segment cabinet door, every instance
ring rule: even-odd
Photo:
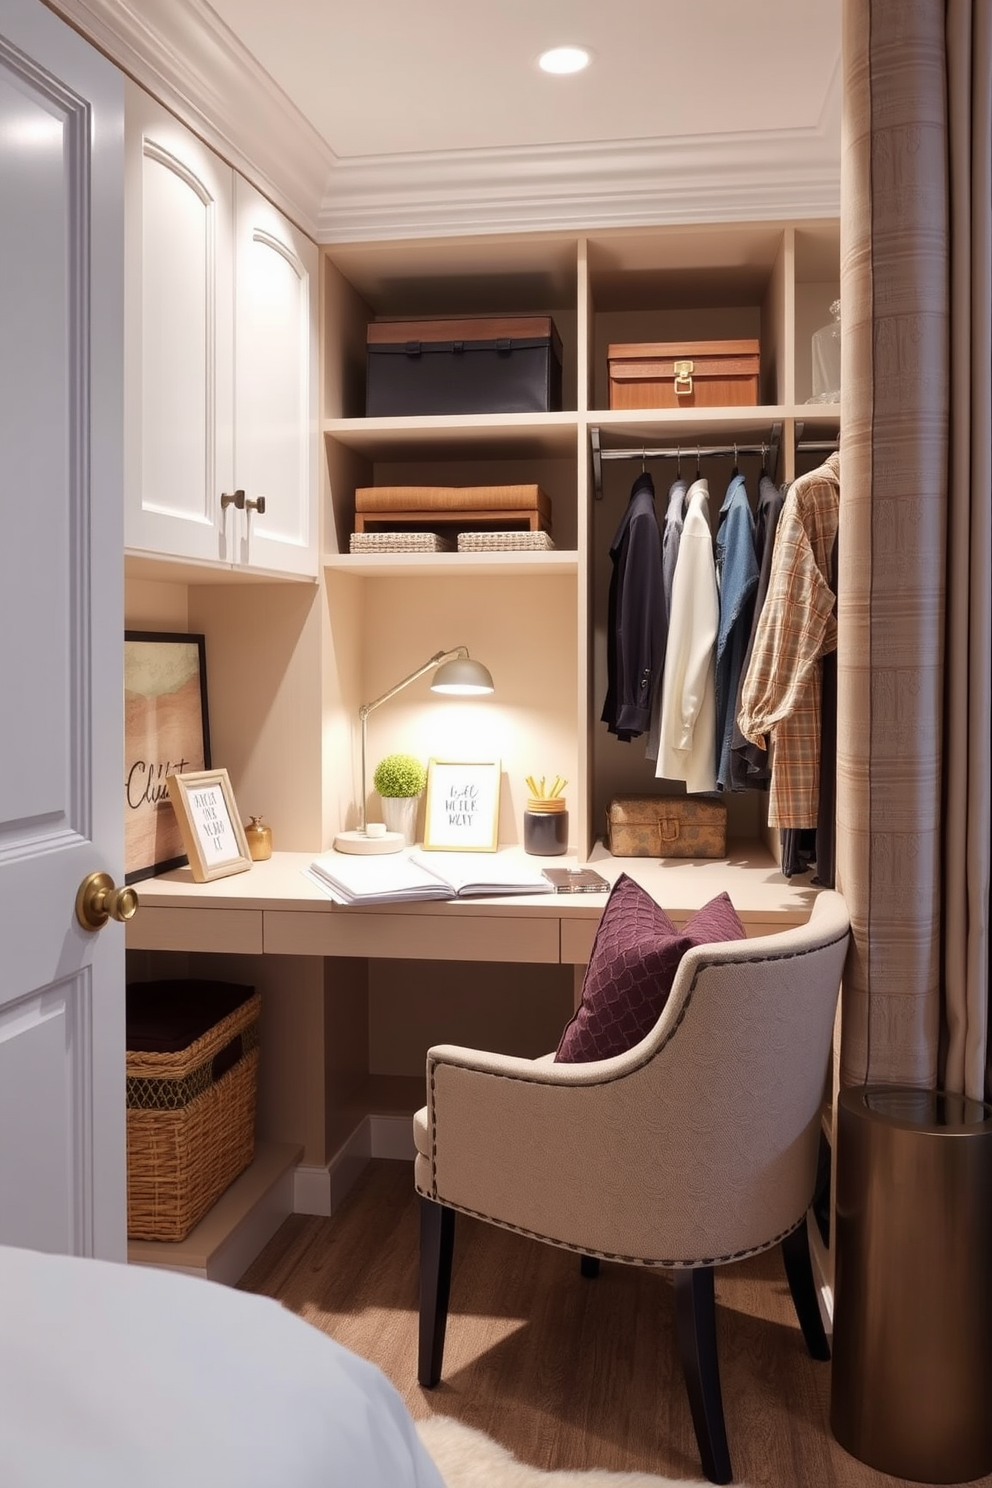
[[[318,250],[244,179],[236,175],[235,412],[235,484],[247,497],[235,555],[236,562],[272,571],[313,576],[317,575],[317,320]],[[252,504],[264,499],[263,511]]]
[[[232,253],[233,171],[142,90],[129,85],[126,98],[126,419],[127,439],[125,547],[200,560],[232,562],[241,517],[232,504],[222,508],[221,492],[233,490],[233,266]]]

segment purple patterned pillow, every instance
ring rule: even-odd
[[[613,1057],[633,1047],[652,1029],[665,1004],[679,963],[686,950],[695,945],[745,938],[745,931],[726,892],[719,895],[698,911],[680,932],[660,906],[626,874],[621,874],[612,890],[599,925],[585,975],[580,1006],[562,1034],[555,1057],[555,1062],[585,1062]]]

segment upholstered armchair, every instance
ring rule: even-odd
[[[668,1268],[673,1272],[676,1330],[703,1470],[712,1482],[732,1480],[716,1352],[714,1268],[781,1244],[791,1293],[807,1346],[815,1358],[830,1357],[812,1274],[806,1222],[815,1189],[822,1106],[838,993],[849,936],[848,912],[840,894],[825,890],[816,897],[808,923],[777,934],[693,947],[679,961],[667,1000],[651,1031],[625,1053],[590,1063],[560,1063],[551,1054],[533,1061],[442,1044],[428,1050],[426,1106],[414,1117],[416,1189],[422,1197],[419,1381],[428,1388],[440,1380],[451,1272],[455,1212],[459,1211],[580,1253],[583,1274],[594,1275],[600,1260]]]

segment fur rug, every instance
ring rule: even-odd
[[[434,1416],[417,1422],[418,1433],[442,1475],[447,1488],[695,1488],[710,1488],[700,1480],[677,1480],[640,1472],[582,1471],[543,1471],[521,1462],[498,1443],[481,1432],[450,1418]]]

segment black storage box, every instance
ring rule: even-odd
[[[548,315],[370,323],[367,335],[367,389],[366,412],[368,417],[482,413],[547,412],[561,410],[561,341],[552,319]]]

